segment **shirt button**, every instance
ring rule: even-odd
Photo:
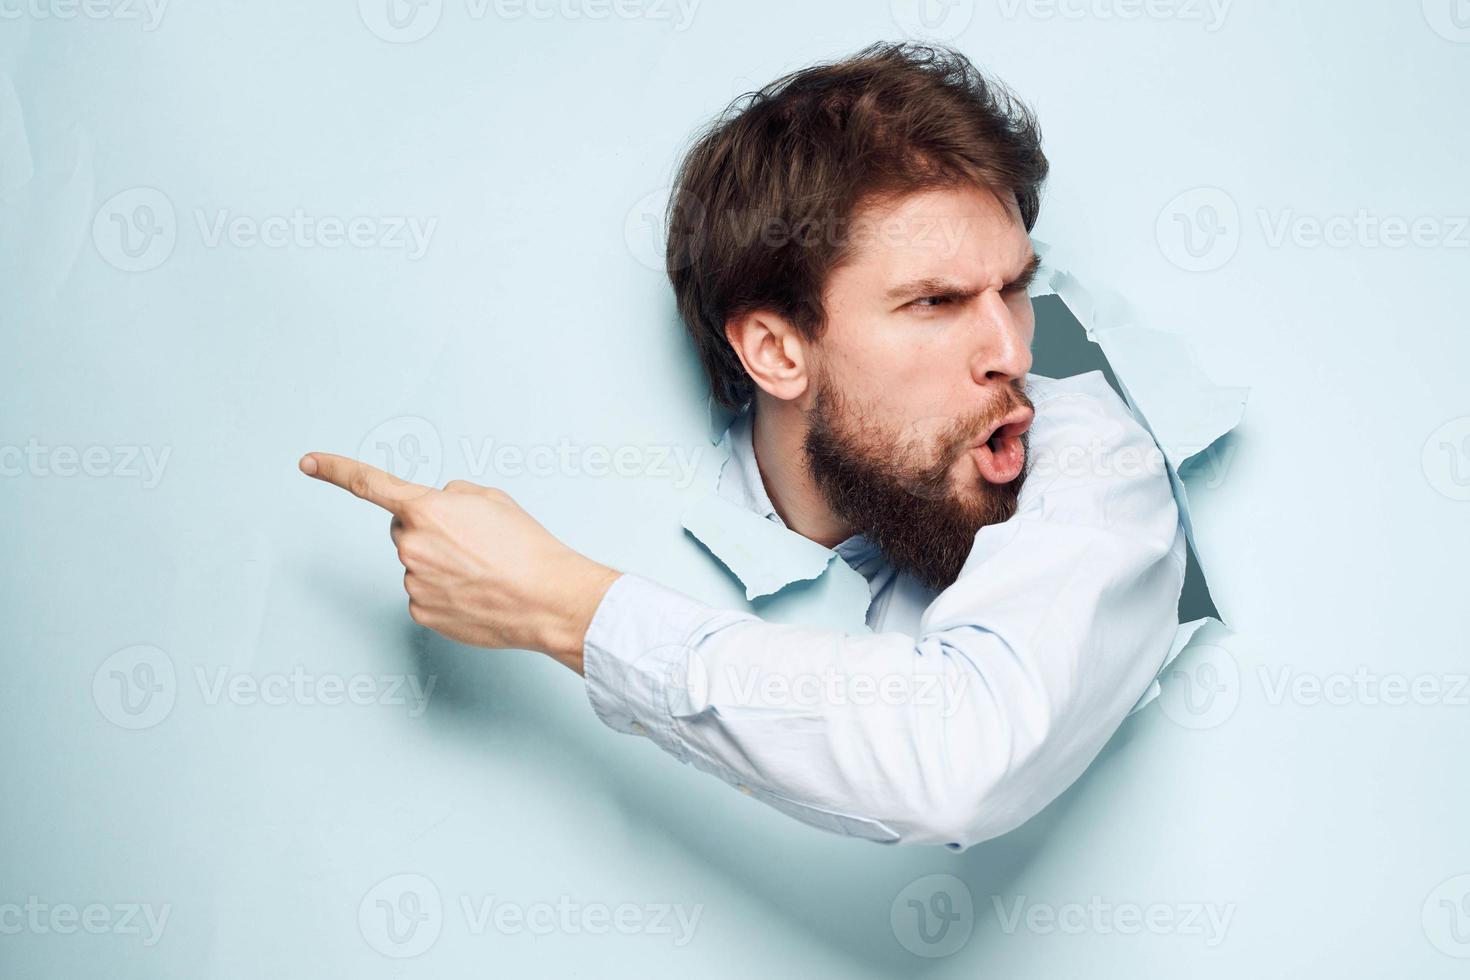
[[[640,735],[646,734],[646,729],[641,723],[635,720],[631,722],[630,727],[634,732]]]
[[[741,792],[747,795],[752,795],[752,791],[750,787],[742,783],[743,784],[738,784],[736,788]]]

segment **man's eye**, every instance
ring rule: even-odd
[[[954,298],[947,296],[929,296],[919,298],[913,301],[908,305],[913,306],[931,308],[946,305],[952,302]]]

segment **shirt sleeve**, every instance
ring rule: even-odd
[[[895,632],[858,634],[764,621],[749,612],[718,609],[643,577],[624,573],[607,591],[584,637],[584,671],[589,699],[598,717],[615,730],[646,736],[671,755],[810,825],[883,843],[943,844],[959,850],[1014,829],[1052,801],[1087,768],[1151,682],[1171,646],[1184,574],[1184,536],[1163,458],[1152,438],[1106,385],[1037,397],[1028,473],[1014,518],[979,530],[961,575],[924,610],[917,637]]]

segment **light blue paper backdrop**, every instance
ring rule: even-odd
[[[7,0],[0,4],[0,447],[5,636],[0,703],[0,975],[20,977],[922,976],[1017,977],[1463,976],[1470,954],[1465,559],[1470,547],[1470,342],[1467,325],[1470,14],[1458,0],[1372,5],[1103,0],[893,3],[427,0],[426,4]],[[1126,297],[1146,325],[1182,338],[1216,382],[1251,389],[1246,421],[1191,479],[1194,520],[1216,598],[1237,632],[1208,630],[1082,781],[1029,826],[966,852],[885,848],[813,832],[596,721],[577,676],[533,654],[460,649],[412,626],[384,514],[300,477],[294,462],[308,448],[358,454],[426,482],[463,477],[504,487],[565,541],[601,560],[734,604],[742,593],[677,525],[713,464],[701,379],[679,331],[651,223],[687,136],[730,99],[787,71],[909,30],[951,41],[1015,86],[1040,111],[1054,168],[1038,235],[1071,256],[1076,276]]]

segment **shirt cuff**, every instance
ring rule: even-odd
[[[597,607],[584,638],[583,670],[588,697],[595,714],[608,726],[619,732],[646,736],[682,762],[688,761],[688,751],[672,725],[674,713],[686,715],[699,709],[690,704],[689,662],[695,635],[712,610],[688,596],[640,576],[624,573],[612,584]]]

